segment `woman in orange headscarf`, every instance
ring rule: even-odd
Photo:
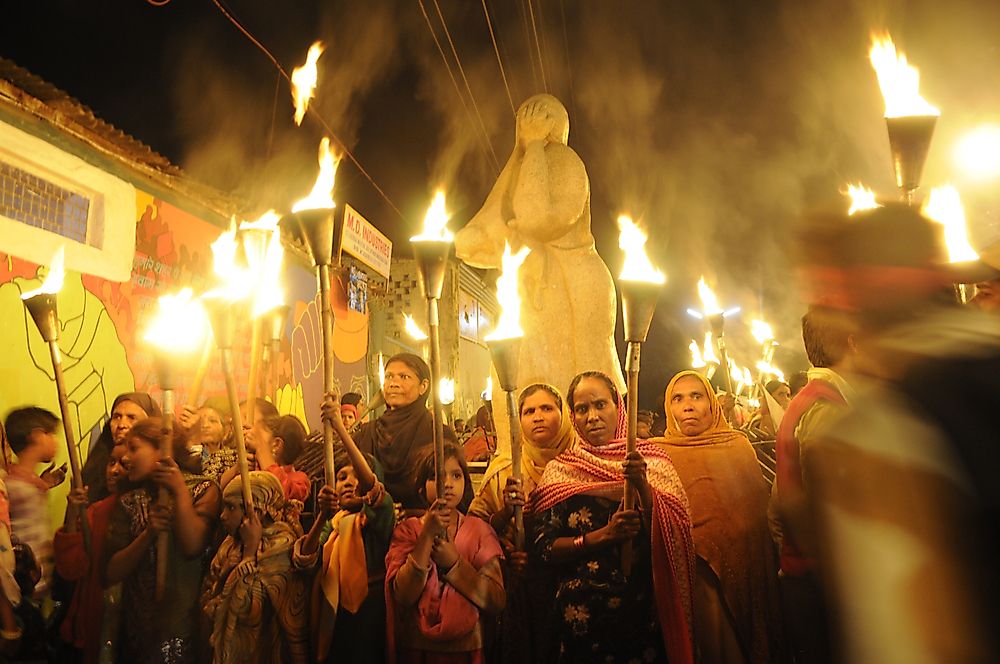
[[[754,451],[744,434],[731,428],[723,416],[721,406],[709,382],[698,372],[684,371],[675,375],[666,389],[664,406],[667,418],[666,437],[652,440],[667,449],[688,495],[692,517],[692,532],[697,555],[694,598],[695,641],[701,661],[731,663],[778,661],[779,626],[776,555],[768,533],[766,511],[769,494]]]
[[[572,414],[566,401],[555,387],[541,382],[527,386],[521,391],[518,401],[522,439],[521,467],[523,479],[519,482],[512,477],[513,467],[510,448],[505,448],[496,456],[487,468],[480,491],[470,506],[469,513],[489,522],[504,543],[510,567],[521,572],[506,583],[507,603],[500,620],[495,656],[499,661],[523,664],[554,661],[556,653],[550,627],[556,589],[551,570],[539,560],[521,552],[513,551],[513,508],[517,505],[524,506],[541,478],[547,464],[563,452],[577,445],[578,439]],[[535,540],[535,516],[526,512],[524,523],[527,544]]]

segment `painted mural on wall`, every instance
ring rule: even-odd
[[[142,337],[159,296],[187,286],[200,293],[212,286],[212,258],[210,245],[221,231],[217,226],[137,190],[136,246],[131,279],[121,284],[69,271],[58,299],[61,350],[73,425],[84,461],[107,419],[113,399],[121,393],[140,389],[160,398],[152,357]],[[21,293],[38,287],[46,269],[8,254],[0,254],[0,372],[0,415],[22,405],[37,405],[59,413],[48,348],[21,303]],[[286,255],[284,283],[291,311],[275,362],[272,400],[281,412],[298,415],[311,430],[320,426],[318,405],[322,395],[322,364],[319,309],[314,272]],[[334,286],[336,372],[338,388],[366,393],[367,314],[349,310],[345,288]],[[241,394],[246,394],[250,332],[238,333],[234,356]],[[176,402],[185,403],[199,357],[178,360]],[[223,395],[226,386],[215,356],[205,384],[204,396]],[[50,513],[55,524],[62,521],[68,481],[50,494]],[[61,446],[56,463],[66,462],[66,447]]]

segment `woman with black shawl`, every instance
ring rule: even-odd
[[[90,450],[82,471],[84,485],[88,488],[88,503],[92,504],[110,495],[106,487],[105,474],[112,450],[115,444],[123,442],[127,434],[134,424],[149,417],[160,417],[162,413],[159,406],[147,392],[130,392],[118,395],[113,402],[109,418],[99,437]]]
[[[408,353],[401,353],[393,356],[386,362],[383,391],[387,409],[381,417],[363,425],[355,439],[361,452],[373,455],[385,471],[385,485],[388,492],[406,508],[422,508],[424,504],[417,491],[415,472],[421,452],[433,445],[433,418],[426,405],[430,383],[430,371],[426,363],[418,356]],[[451,427],[445,426],[445,438],[456,443]]]

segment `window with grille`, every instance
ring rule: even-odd
[[[136,220],[144,211],[137,209],[137,192],[132,184],[84,157],[93,156],[86,146],[79,146],[80,156],[21,129],[5,123],[0,118],[0,252],[35,264],[48,264],[59,245],[65,248],[66,269],[115,281],[125,281],[131,278],[135,241]]]
[[[37,175],[0,161],[0,215],[59,235],[86,245],[88,236],[88,222],[91,201],[88,196],[66,189]]]

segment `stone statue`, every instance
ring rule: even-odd
[[[523,103],[516,113],[516,142],[512,154],[480,210],[455,237],[457,256],[472,267],[500,269],[505,239],[515,252],[525,244],[532,250],[519,272],[519,290],[522,298],[521,323],[525,333],[519,366],[518,384],[522,387],[535,382],[550,382],[564,392],[573,376],[584,370],[601,370],[613,378],[621,391],[625,387],[613,337],[617,311],[616,294],[610,271],[597,252],[591,231],[590,188],[585,166],[574,150],[568,146],[569,120],[565,106],[553,96],[539,93]],[[498,428],[508,420],[498,412],[495,417]],[[504,400],[494,398],[494,409],[502,405]]]

